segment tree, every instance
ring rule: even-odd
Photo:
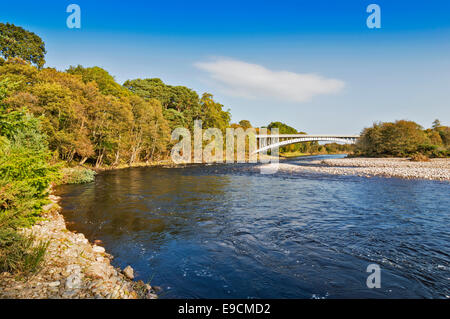
[[[268,129],[278,128],[279,134],[297,134],[298,132],[296,129],[284,123],[280,122],[272,122],[268,125]],[[302,143],[302,145],[300,144],[293,144],[279,148],[281,153],[288,152],[292,152],[299,151],[302,147],[304,150],[302,151],[306,152],[306,149],[310,148],[309,147],[309,142],[308,144]]]
[[[134,120],[131,128],[130,137],[130,156],[129,163],[132,164],[139,160],[151,160],[156,153],[163,153],[165,152],[170,139],[170,132],[167,122],[163,117],[161,105],[159,101],[155,99],[151,99],[147,101],[137,96],[132,96],[130,100]]]
[[[155,78],[149,79],[141,79],[129,80],[124,83],[124,87],[128,88],[132,92],[145,99],[148,100],[153,98],[159,100],[163,108],[163,114],[168,121],[171,129],[182,126],[191,129],[193,128],[194,120],[203,119],[203,128],[213,127],[222,128],[228,126],[231,117],[228,111],[223,111],[223,105],[213,100],[213,96],[208,93],[203,93],[201,100],[195,91],[184,86],[176,86],[166,85],[162,80]]]
[[[433,133],[431,133],[438,142],[439,140],[435,134],[436,133],[439,134],[440,139],[443,145],[447,147],[450,145],[450,127],[446,126],[443,126],[440,121],[437,119],[433,122],[432,129]]]
[[[4,66],[0,67],[1,78],[15,79],[18,84],[5,101],[11,109],[18,110],[25,106],[30,112],[39,117],[44,131],[48,137],[50,149],[56,151],[61,158],[69,162],[78,157],[85,160],[94,154],[93,147],[89,139],[89,135],[86,111],[86,106],[90,103],[87,98],[96,88],[83,83],[79,77],[57,71],[53,69],[43,69],[39,71],[29,65],[18,64],[10,60]],[[28,69],[33,68],[35,73]]]
[[[129,80],[124,83],[124,87],[128,88],[130,91],[147,100],[151,99],[155,99],[159,100],[163,108],[163,112],[169,123],[172,130],[180,126],[192,128],[194,120],[200,118],[201,107],[198,95],[195,91],[183,86],[174,86],[166,85],[162,80],[155,78],[143,79]]]
[[[143,79],[127,80],[123,86],[128,89],[132,92],[141,97],[145,99],[149,99],[154,98],[160,101],[162,105],[165,109],[169,108],[171,102],[172,96],[171,92],[169,87],[163,83],[163,81],[157,78],[152,78],[150,79]]]
[[[443,145],[443,141],[439,131],[438,131],[434,129],[426,129],[425,132],[429,140],[432,145],[441,146]]]
[[[78,65],[77,67],[71,66],[66,72],[70,74],[81,75],[82,79],[84,83],[95,82],[97,85],[101,93],[107,95],[112,95],[118,97],[126,96],[130,96],[130,92],[122,86],[115,81],[114,77],[110,75],[107,71],[101,68],[96,66],[88,68]]]
[[[439,119],[435,119],[432,124],[432,128],[436,130],[437,129],[440,127],[441,127],[441,121],[440,123]]]
[[[37,66],[38,68],[42,68],[45,63],[45,53],[46,55],[45,45],[41,38],[35,34],[13,24],[5,23],[0,23],[0,51],[2,56],[6,59],[18,57]]]
[[[243,128],[243,129],[252,128],[252,126],[250,122],[251,121],[246,120],[242,120],[239,122],[239,126]]]
[[[441,135],[441,140],[442,140],[444,145],[447,147],[449,147],[450,145],[450,127],[446,126],[443,126],[439,131],[440,137]]]
[[[357,144],[357,151],[361,154],[369,156],[397,156],[401,157],[408,156],[420,151],[427,145],[431,145],[430,140],[421,126],[411,121],[401,120],[395,122],[375,123],[372,127],[364,129]]]
[[[87,111],[88,117],[90,123],[91,139],[93,143],[96,154],[96,161],[95,166],[98,167],[105,163],[110,164],[117,165],[123,153],[126,149],[129,129],[132,125],[133,117],[130,104],[125,101],[112,96],[98,95],[95,99]]]
[[[229,111],[223,111],[223,105],[214,101],[213,95],[208,93],[204,93],[200,101],[201,107],[201,118],[203,122],[203,126],[206,128],[219,128],[223,133],[230,124],[231,115]]]
[[[298,132],[296,129],[284,123],[280,122],[272,122],[268,125],[268,129],[277,128],[278,128],[279,132],[279,134],[297,134]]]

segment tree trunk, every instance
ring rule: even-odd
[[[118,165],[120,156],[120,150],[118,149],[116,153],[116,155],[115,160],[113,165],[115,166]]]
[[[103,155],[104,151],[102,151],[102,152],[97,159],[96,164],[96,168],[98,168],[102,163]]]

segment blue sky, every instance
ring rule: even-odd
[[[210,92],[233,113],[233,121],[247,119],[257,126],[267,125],[271,121],[281,121],[309,133],[321,134],[332,133],[353,134],[376,121],[390,121],[398,119],[411,119],[428,128],[436,117],[449,126],[450,114],[450,1],[351,1],[243,1],[113,1],[20,1],[20,5],[10,1],[0,9],[0,21],[13,23],[39,34],[47,44],[47,66],[63,70],[71,65],[100,66],[106,69],[120,82],[135,78],[158,77],[168,84],[189,86],[199,92]],[[68,29],[66,25],[66,6],[76,2],[81,8],[82,29]],[[381,29],[368,29],[366,8],[371,2],[381,6]]]

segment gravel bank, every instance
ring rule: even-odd
[[[58,212],[59,207],[56,203],[59,197],[51,196],[53,203],[44,208],[47,212],[42,216],[46,219],[36,224],[32,228],[23,230],[26,234],[32,233],[37,240],[48,241],[49,243],[43,266],[39,272],[25,281],[16,278],[8,273],[0,273],[0,298],[30,298],[34,299],[51,298],[76,298],[127,299],[135,299],[140,298],[153,299],[157,298],[154,288],[141,282],[132,281],[134,271],[128,266],[124,271],[114,268],[110,263],[112,256],[106,253],[103,247],[90,244],[83,234],[71,232],[67,230],[63,216]]]
[[[313,161],[300,165],[296,165],[284,163],[279,163],[279,170],[287,172],[311,172],[338,175],[352,175],[368,177],[376,176],[391,177],[396,177],[410,179],[422,179],[433,180],[450,181],[450,159],[433,159],[428,162],[413,162],[408,159],[398,158],[343,158],[341,159],[328,159],[320,161]],[[270,166],[275,164],[266,164]]]

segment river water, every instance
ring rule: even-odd
[[[89,240],[101,240],[107,251],[114,256],[113,265],[121,267],[132,265],[139,279],[162,287],[161,298],[445,298],[450,295],[450,183],[444,182],[387,178],[371,178],[299,173],[279,173],[264,176],[251,164],[192,166],[185,168],[135,168],[104,172],[98,175],[94,183],[82,185],[67,185],[57,188],[69,229],[84,233]],[[369,289],[366,284],[369,264],[379,264],[381,271],[381,288]],[[307,165],[308,161],[316,157],[289,160],[290,164]]]

